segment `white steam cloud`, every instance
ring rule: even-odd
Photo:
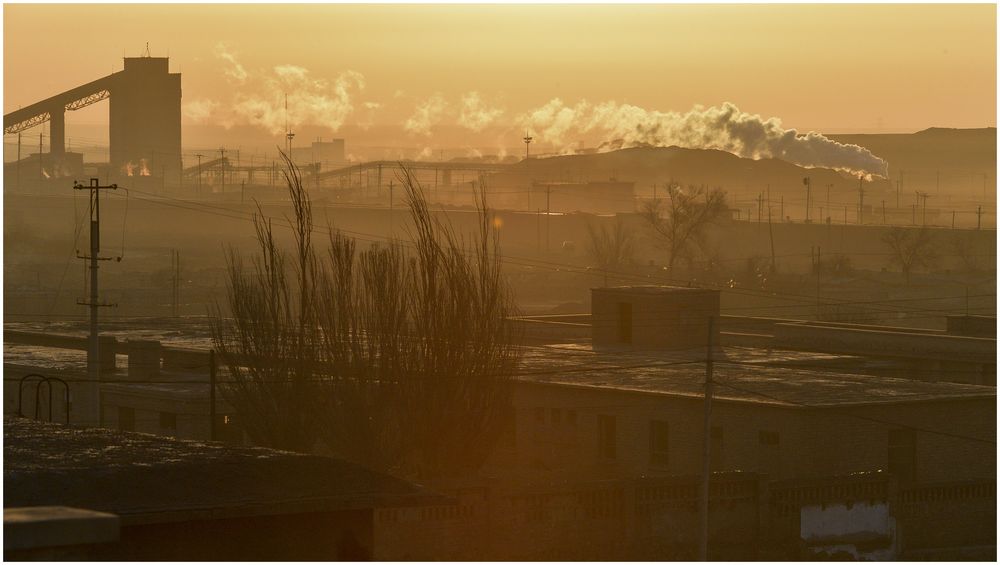
[[[278,65],[267,71],[249,73],[223,43],[216,46],[215,55],[225,63],[224,74],[236,84],[231,98],[227,101],[199,99],[185,105],[185,116],[196,121],[210,120],[228,127],[239,124],[258,125],[273,134],[283,133],[286,122],[293,127],[305,124],[324,126],[337,131],[354,111],[356,100],[365,87],[365,76],[355,71],[345,71],[332,80],[312,76],[308,69],[293,65]],[[287,93],[287,115],[284,107]],[[376,107],[365,107],[372,111]]]
[[[504,113],[503,109],[488,106],[481,98],[479,92],[471,91],[462,96],[460,109],[458,120],[459,125],[475,132],[479,132],[493,124]]]
[[[591,105],[584,101],[570,107],[557,98],[544,105],[522,116],[520,121],[540,140],[559,145],[565,144],[567,135],[572,132],[584,133],[597,132],[614,141],[605,148],[612,149],[642,146],[676,146],[724,150],[745,158],[776,158],[806,167],[825,167],[857,174],[861,173],[887,176],[887,163],[859,145],[839,143],[815,132],[800,134],[795,129],[785,129],[778,118],[763,119],[760,115],[745,113],[731,103],[709,108],[698,106],[686,113],[663,112],[612,102]]]
[[[248,74],[245,69],[231,52],[227,44],[221,42],[216,45],[214,52],[217,57],[226,63],[223,69],[224,74],[239,83],[244,83],[248,76]]]
[[[439,122],[444,114],[447,105],[440,93],[436,93],[427,99],[417,104],[415,111],[406,121],[403,125],[404,130],[410,133],[420,135],[429,136],[431,128]]]

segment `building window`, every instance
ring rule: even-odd
[[[632,309],[632,304],[628,303],[618,303],[618,331],[619,341],[623,343],[632,343],[632,332],[633,328]]]
[[[161,430],[175,432],[177,428],[177,417],[176,413],[164,412],[159,413],[159,422]]]
[[[562,416],[561,410],[558,408],[552,408],[551,411],[551,422],[553,425],[557,425],[561,424]]]
[[[609,459],[616,459],[616,454],[617,441],[616,432],[616,417],[609,415],[597,415],[598,431],[598,450],[600,458]]]
[[[575,410],[568,410],[566,416],[566,420],[568,425],[575,426],[577,422],[577,414]]]
[[[541,407],[534,408],[535,414],[535,421],[540,424],[544,424],[545,420],[545,409]]]
[[[118,407],[118,431],[135,431],[135,413],[133,408],[129,407]]]
[[[902,482],[908,482],[914,480],[916,476],[916,431],[911,429],[889,430],[888,441],[888,471]]]
[[[780,436],[778,432],[761,430],[759,433],[759,444],[769,446],[778,446],[780,443]]]
[[[652,420],[650,424],[649,449],[650,463],[654,465],[667,465],[669,461],[669,426],[666,421]]]

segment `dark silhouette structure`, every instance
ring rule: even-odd
[[[51,134],[50,151],[52,160],[58,164],[65,155],[65,112],[77,110],[109,98],[110,144],[110,160],[113,176],[162,175],[178,172],[181,166],[181,74],[169,72],[169,59],[165,57],[125,57],[123,70],[4,115],[4,134],[17,133],[49,121]]]

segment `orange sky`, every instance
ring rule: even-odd
[[[471,120],[485,128],[521,123],[517,119],[559,97],[565,104],[613,102],[664,112],[686,112],[697,104],[712,106],[731,101],[743,111],[782,119],[783,126],[824,131],[913,131],[931,126],[975,127],[996,126],[996,7],[992,5],[782,5],[576,6],[487,5],[399,6],[381,5],[4,5],[4,112],[121,69],[121,55],[138,56],[148,42],[154,56],[170,55],[172,71],[182,71],[186,128],[203,122],[239,125],[264,102],[274,107],[276,92],[288,88],[287,81],[302,81],[315,97],[296,119],[331,133],[338,127],[411,125],[406,134],[420,139],[422,128]],[[100,121],[107,111],[87,109],[72,119]],[[238,103],[248,104],[242,114],[231,110]]]

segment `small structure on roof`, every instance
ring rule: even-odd
[[[626,286],[620,287],[592,289],[592,317],[593,347],[598,348],[620,348],[674,350],[690,349],[707,346],[709,334],[709,317],[718,317],[720,309],[720,290],[666,286]],[[714,329],[713,343],[717,344],[718,324]]]

